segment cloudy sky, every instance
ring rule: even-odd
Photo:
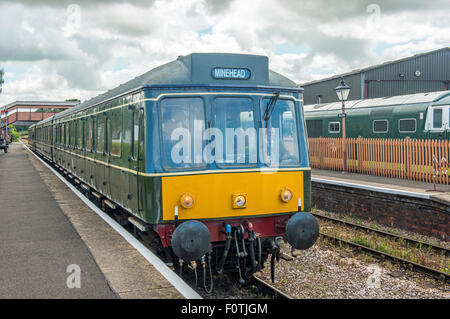
[[[317,0],[181,0],[91,1],[31,0],[5,1],[0,1],[0,68],[5,69],[5,82],[0,99],[0,106],[15,100],[64,100],[70,98],[85,100],[177,57],[194,52],[223,52],[260,54],[269,56],[270,68],[300,83],[403,57],[444,47],[450,46],[450,0],[436,0],[432,1],[418,0],[372,1],[350,0],[343,1]]]

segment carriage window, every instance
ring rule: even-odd
[[[77,128],[76,126],[77,131],[76,138],[77,138],[76,143],[76,147],[79,149],[83,148],[82,147],[83,141],[82,143],[83,137],[83,124],[84,124],[82,120],[78,120],[76,121],[77,125]]]
[[[69,122],[69,147],[72,147],[74,143],[73,142],[74,138],[73,125],[74,127],[73,122]]]
[[[441,128],[442,126],[442,109],[440,108],[433,110],[433,128]]]
[[[215,101],[215,111],[214,120],[215,126],[218,130],[216,132],[212,131],[210,137],[213,142],[206,147],[209,157],[207,162],[211,162],[215,159],[216,162],[221,164],[242,165],[257,164],[257,131],[256,133],[253,105],[252,99],[246,98],[217,98]]]
[[[399,122],[399,132],[402,133],[412,133],[416,132],[416,119],[400,119]]]
[[[79,134],[78,129],[79,125],[78,121],[74,121],[73,123],[74,133],[73,144],[74,148],[78,148],[78,136]]]
[[[202,134],[205,127],[205,120],[204,105],[202,99],[198,98],[167,98],[161,101],[161,121],[162,125],[163,157],[164,163],[167,168],[192,168],[204,166],[203,157],[203,148],[204,142],[202,138]],[[196,142],[194,138],[196,136],[200,137],[201,143]]]
[[[329,125],[329,133],[340,133],[340,122],[330,122]]]
[[[388,121],[386,120],[374,120],[373,123],[373,132],[376,133],[387,133],[388,131]]]
[[[97,144],[96,151],[99,153],[103,153],[105,150],[105,124],[106,120],[105,115],[102,113],[97,116]]]
[[[294,102],[290,100],[278,100],[274,108],[270,118],[267,124],[267,129],[264,134],[264,142],[261,146],[264,157],[264,162],[270,166],[299,164],[298,136],[297,132],[295,106]],[[269,103],[270,99],[264,99],[263,104],[263,113],[267,104]]]
[[[112,155],[120,157],[121,155],[122,132],[122,116],[121,109],[113,111],[111,123],[111,153]]]
[[[91,117],[86,119],[87,121],[87,127],[86,141],[85,143],[87,152],[92,150],[93,130],[93,118]]]
[[[82,119],[81,121],[82,125],[82,129],[81,134],[82,138],[81,143],[81,148],[84,150],[86,147],[86,132],[85,134],[86,130],[86,119]]]
[[[132,159],[137,159],[137,154],[139,138],[139,111],[133,111],[131,117],[132,124],[131,126],[132,142],[131,140],[132,145],[131,156]]]

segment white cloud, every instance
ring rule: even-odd
[[[324,0],[308,1],[280,0],[230,1],[213,0],[131,1],[77,1],[80,11],[79,21],[68,8],[72,1],[40,1],[22,0],[1,2],[2,24],[9,27],[0,29],[0,66],[6,70],[4,89],[0,97],[0,105],[17,99],[56,99],[77,98],[86,99],[129,80],[159,65],[191,52],[224,52],[260,54],[269,56],[270,68],[300,83],[433,49],[448,46],[450,42],[449,1],[432,2],[414,1],[379,1],[379,16],[375,16],[373,11],[366,11],[373,2],[350,0],[344,4]],[[288,52],[283,52],[283,47],[289,47]]]

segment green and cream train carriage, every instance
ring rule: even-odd
[[[31,127],[29,136],[32,149],[80,180],[84,187],[121,207],[126,213],[140,221],[147,231],[157,235],[163,247],[170,249],[175,265],[180,258],[188,262],[209,257],[217,272],[228,271],[250,274],[261,268],[268,255],[276,256],[279,252],[279,239],[285,237],[294,248],[306,249],[314,243],[318,235],[318,223],[309,213],[311,202],[311,177],[302,105],[302,91],[294,82],[279,74],[269,70],[267,56],[204,53],[181,56],[174,61],[156,68],[118,87]],[[261,152],[265,146],[267,150],[277,149],[278,155],[276,163],[270,152]],[[240,140],[236,132],[245,132],[244,137]],[[207,157],[208,144],[213,150]],[[227,130],[231,129],[234,134],[226,135]]]
[[[434,139],[450,139],[450,91],[433,92],[371,99],[349,101],[345,102],[346,120],[346,136],[353,138],[361,137],[368,138],[399,138]],[[305,115],[307,126],[308,137],[312,138],[319,137],[342,137],[340,112],[342,107],[341,102],[305,105]]]

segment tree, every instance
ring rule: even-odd
[[[0,69],[0,94],[2,91],[2,85],[4,82],[3,78],[4,72],[4,70],[2,69]]]
[[[20,136],[15,127],[13,124],[9,124],[11,125],[8,125],[8,135],[11,135],[12,137],[12,141],[10,142],[13,142],[14,140],[14,142],[19,140]]]

